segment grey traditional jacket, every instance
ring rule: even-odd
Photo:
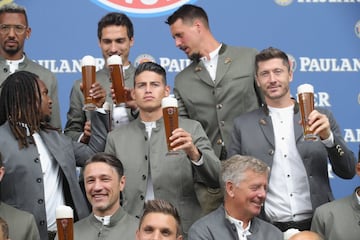
[[[319,207],[315,211],[314,216],[312,221],[311,230],[316,232],[320,234],[324,239],[329,240],[338,240],[342,239],[351,240],[356,240],[360,239],[360,205],[357,197],[356,192],[360,187],[358,187],[353,194],[347,197],[325,204]]]
[[[87,217],[75,223],[74,228],[74,240],[119,240],[117,239],[131,240],[135,239],[135,235],[138,225],[139,220],[129,214],[120,207],[115,214],[111,217],[109,225],[105,225],[97,219],[95,217],[92,213]]]
[[[216,155],[221,159],[220,154],[223,143],[228,148],[234,118],[241,114],[258,108],[261,101],[261,96],[255,83],[254,70],[255,56],[257,52],[255,49],[234,47],[223,44],[219,52],[215,81],[212,80],[207,70],[202,61],[194,61],[176,76],[175,80],[174,93],[178,101],[180,115],[199,121],[204,129],[211,143]]]
[[[124,166],[126,179],[127,179],[124,191],[125,200],[123,205],[129,214],[139,217],[142,213],[150,170],[151,178],[153,184],[155,197],[169,201],[178,209],[181,218],[183,230],[186,233],[191,224],[202,215],[202,210],[196,195],[194,187],[194,182],[200,182],[210,187],[219,187],[219,178],[220,162],[213,152],[209,141],[199,122],[187,119],[179,119],[179,126],[191,134],[194,143],[202,154],[203,160],[203,164],[199,166],[194,165],[183,150],[177,155],[167,155],[167,149],[163,117],[156,122],[156,126],[152,131],[150,139],[146,131],[144,123],[138,118],[128,124],[117,129],[109,133],[105,151],[109,153],[114,154],[120,159]]]
[[[10,206],[3,202],[0,202],[0,217],[4,219],[7,223],[9,227],[9,238],[13,240],[40,240],[40,235],[33,215],[27,212],[23,211]]]
[[[189,232],[188,240],[239,240],[237,230],[235,225],[228,220],[225,214],[225,210],[223,204],[219,208],[200,219],[193,224],[190,229]],[[250,230],[251,235],[246,236],[248,240],[284,240],[283,233],[279,229],[272,225],[256,217],[251,220]]]
[[[313,142],[302,141],[303,133],[300,123],[300,115],[297,102],[295,103],[294,110],[294,117],[293,121],[296,146],[304,165],[308,179],[310,190],[310,196],[313,210],[319,206],[334,199],[329,182],[328,169],[328,159],[335,174],[344,179],[351,179],[355,173],[355,157],[353,153],[347,146],[341,135],[340,129],[333,116],[329,110],[322,108],[317,108],[318,111],[327,115],[330,123],[334,138],[334,146],[328,149],[321,141]],[[232,140],[229,149],[229,157],[236,154],[253,156],[267,163],[271,168],[275,151],[275,142],[272,121],[266,106],[260,109],[244,114],[235,119]]]
[[[6,173],[1,183],[1,192],[2,200],[8,204],[19,209],[32,213],[35,218],[40,234],[42,240],[47,240],[47,220],[46,216],[43,177],[38,151],[35,145],[31,144],[26,148],[19,149],[18,143],[11,131],[7,121],[0,128],[0,151],[3,155],[4,165]],[[82,166],[87,159],[93,154],[104,150],[106,138],[108,120],[107,115],[93,112],[92,117],[92,131],[96,134],[90,139],[89,146],[73,141],[69,138],[53,130],[41,130],[39,133],[49,152],[60,168],[59,173],[63,180],[63,191],[66,203],[74,209],[75,220],[86,217],[89,213],[85,199],[79,185],[76,173],[76,165]]]

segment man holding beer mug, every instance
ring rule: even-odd
[[[106,99],[107,102],[112,103],[111,87],[112,83],[108,66],[107,65],[107,60],[110,56],[115,55],[121,56],[122,62],[122,68],[124,71],[124,83],[128,90],[133,86],[133,80],[135,68],[128,59],[130,50],[134,43],[134,31],[132,23],[128,16],[122,13],[111,12],[102,17],[98,23],[98,30],[97,30],[99,45],[105,62],[104,67],[96,72],[96,79],[107,92]],[[70,136],[73,140],[87,143],[91,134],[90,121],[88,112],[83,111],[84,101],[84,97],[79,86],[83,79],[80,79],[75,81],[71,91],[70,100],[70,106],[67,115],[67,122],[64,131],[65,135]],[[134,119],[137,115],[135,102],[127,98],[126,107],[121,106],[113,108],[111,103],[111,112],[114,127],[125,124]]]
[[[199,182],[214,188],[219,187],[219,177],[220,162],[213,152],[211,145],[204,131],[199,123],[193,120],[179,119],[179,127],[174,130],[170,139],[172,149],[169,153],[168,149],[161,102],[163,98],[169,96],[170,88],[166,84],[166,71],[159,65],[152,62],[146,62],[139,65],[135,72],[134,87],[132,94],[139,109],[139,117],[125,126],[119,128],[109,133],[105,151],[115,155],[121,160],[126,170],[127,183],[124,191],[125,199],[123,207],[134,216],[141,216],[145,201],[156,198],[163,199],[173,204],[178,210],[181,217],[182,227],[185,233],[193,222],[201,216],[202,211],[194,189],[194,183]]]
[[[319,137],[319,141],[306,141],[303,137],[303,129],[300,122],[299,104],[291,97],[289,84],[293,79],[293,74],[288,57],[283,51],[270,47],[257,54],[255,59],[256,81],[265,96],[266,105],[259,109],[242,115],[235,119],[232,140],[229,149],[229,156],[237,154],[246,155],[251,155],[266,162],[271,168],[267,197],[264,206],[263,218],[270,221],[284,232],[291,227],[301,230],[310,230],[311,221],[315,208],[334,199],[329,183],[328,168],[328,158],[335,174],[344,179],[351,179],[355,173],[355,159],[354,155],[347,146],[341,135],[340,129],[329,110],[321,108],[312,111],[308,117],[309,130]]]

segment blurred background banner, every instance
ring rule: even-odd
[[[32,34],[25,44],[25,51],[29,57],[56,74],[59,84],[59,96],[62,120],[64,126],[69,103],[69,95],[73,82],[81,76],[80,59],[85,55],[92,55],[97,59],[98,69],[104,64],[98,44],[97,33],[97,23],[102,16],[111,11],[121,11],[129,15],[133,21],[135,32],[135,43],[130,54],[130,59],[135,66],[145,60],[152,60],[162,65],[167,71],[169,84],[173,87],[174,76],[190,63],[184,53],[175,47],[175,43],[165,22],[169,15],[182,4],[192,3],[203,7],[208,14],[212,31],[215,37],[220,41],[231,45],[253,47],[259,50],[272,46],[286,51],[293,62],[294,78],[291,87],[291,92],[295,96],[297,85],[304,83],[314,84],[317,105],[331,109],[339,124],[346,141],[357,156],[360,140],[360,0],[269,0],[265,1],[237,0],[212,1],[208,0],[64,0],[60,1],[38,0],[1,0],[0,5],[10,2],[15,2],[26,7]],[[360,183],[358,176],[351,180],[342,180],[332,174],[329,168],[333,188],[336,199],[350,194]]]

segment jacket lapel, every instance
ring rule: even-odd
[[[219,52],[216,74],[215,85],[218,85],[222,80],[224,76],[228,70],[231,65],[232,61],[231,57],[229,57],[226,51],[226,49],[227,49],[225,44],[223,44]]]
[[[196,74],[200,79],[202,81],[208,85],[213,87],[214,85],[214,83],[205,67],[201,60],[195,66],[194,71]]]
[[[273,127],[271,118],[269,115],[265,115],[264,113],[264,115],[260,117],[259,122],[260,129],[261,129],[266,139],[271,145],[274,149],[275,148],[274,135]]]

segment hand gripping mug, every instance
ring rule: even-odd
[[[91,56],[88,55],[83,57],[81,61],[82,69],[82,81],[83,87],[84,103],[83,110],[86,111],[92,111],[96,109],[96,106],[93,99],[90,95],[90,91],[92,84],[96,82],[95,75],[96,77],[95,59]]]
[[[178,128],[178,106],[177,99],[173,97],[163,97],[161,105],[162,105],[164,124],[165,125],[166,139],[169,153],[173,152],[172,151],[172,148],[169,143],[171,143],[169,139],[175,129]]]
[[[117,55],[111,55],[107,60],[107,62],[111,78],[115,96],[115,104],[118,106],[124,105],[128,100],[127,97],[128,94],[126,89],[125,89],[123,72],[122,61],[121,57]]]

